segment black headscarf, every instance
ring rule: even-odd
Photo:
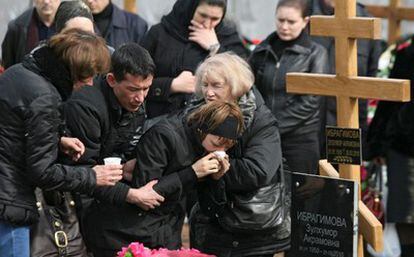
[[[178,40],[187,44],[183,58],[180,62],[180,70],[188,70],[194,72],[199,63],[207,57],[208,53],[206,50],[201,48],[197,43],[193,42],[188,39],[190,32],[188,28],[191,24],[196,8],[199,6],[200,0],[177,0],[171,12],[162,18],[161,24],[170,35]],[[214,28],[220,45],[224,45],[232,43],[236,40],[240,40],[234,25],[224,20],[226,8],[223,11],[223,17],[220,23]]]
[[[195,12],[200,3],[200,0],[177,0],[173,7],[172,11],[168,14],[162,18],[161,23],[168,32],[176,38],[182,41],[186,42],[188,41],[189,31],[188,26],[190,26]],[[217,25],[215,29],[217,36],[220,42],[220,36],[228,35],[234,32],[234,28],[228,25],[228,23],[223,21],[226,13],[226,7],[223,11],[223,16],[221,22]]]

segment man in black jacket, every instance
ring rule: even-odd
[[[108,44],[116,49],[123,44],[129,42],[140,43],[148,28],[147,22],[139,16],[122,10],[115,5],[109,0],[82,0],[88,5],[91,10],[99,33],[104,37]]]
[[[72,136],[79,138],[85,144],[85,153],[77,163],[81,165],[94,165],[102,163],[104,158],[112,156],[118,156],[127,161],[135,157],[133,151],[143,131],[145,116],[144,101],[152,83],[155,66],[148,52],[136,43],[129,43],[122,46],[112,54],[112,67],[109,73],[96,79],[93,87],[85,87],[74,94],[64,107],[64,114],[67,126]],[[125,183],[116,183],[114,190],[95,190],[95,197],[113,204],[124,204],[126,201],[137,205],[144,209],[153,208],[164,199],[152,190],[153,181],[141,189],[132,189],[125,180]],[[84,207],[87,207],[89,201],[84,201]]]
[[[34,7],[29,9],[8,24],[8,29],[2,44],[3,65],[6,69],[11,66],[22,61],[24,56],[32,50],[41,41],[49,38],[55,33],[55,29],[53,25],[55,15],[61,0],[53,0],[49,1],[41,0],[34,0]]]
[[[358,58],[358,76],[362,76],[375,77],[377,72],[378,60],[381,53],[381,44],[379,40],[358,39],[357,44]],[[323,97],[321,105],[321,149],[326,149],[325,144],[325,125],[336,126],[336,101],[334,97]],[[334,0],[308,0],[311,10],[310,15],[333,15],[334,11]],[[327,49],[329,57],[329,73],[335,74],[335,46],[334,38],[330,37],[315,37],[317,36],[311,38],[316,42],[322,45]],[[359,123],[362,130],[362,145],[366,146],[367,122],[367,110],[368,108],[366,100],[359,100]],[[358,3],[356,7],[358,17],[370,17],[364,6]],[[321,150],[321,157],[325,159],[325,153]],[[363,151],[363,156],[366,155],[366,149],[364,146]]]

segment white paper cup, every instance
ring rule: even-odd
[[[121,164],[121,158],[117,157],[106,157],[108,158],[104,158],[104,164],[106,165],[117,164]]]

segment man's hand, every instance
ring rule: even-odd
[[[133,173],[133,172],[135,168],[136,163],[136,159],[132,159],[123,164],[123,179],[130,182],[132,181]]]
[[[129,189],[127,196],[127,202],[134,204],[141,208],[141,209],[146,210],[153,209],[158,206],[165,200],[163,196],[159,195],[153,188],[154,185],[158,182],[157,180],[153,180],[148,183],[144,186],[140,188],[137,189],[133,188]]]
[[[205,28],[202,24],[199,23],[194,20],[192,20],[190,25],[189,28],[190,31],[189,36],[189,40],[194,42],[201,46],[204,50],[209,50],[210,46],[218,44],[219,42],[215,31],[214,28],[210,29]]]
[[[193,93],[195,92],[195,88],[196,80],[194,75],[189,71],[183,71],[177,77],[173,79],[171,86],[171,92],[174,93]]]
[[[61,137],[59,146],[61,151],[72,158],[73,161],[78,161],[80,157],[84,154],[85,150],[85,146],[84,145],[79,139],[75,138],[65,137]]]
[[[98,165],[93,167],[94,172],[95,170],[96,176],[96,182],[97,186],[111,186],[115,185],[115,183],[122,179],[122,175],[123,173],[122,169],[122,165],[118,164],[112,164],[110,165]]]
[[[229,170],[230,166],[229,158],[227,154],[224,158],[217,158],[219,162],[219,170],[218,172],[211,175],[212,178],[216,180],[218,180]]]
[[[211,174],[216,173],[219,171],[219,162],[216,157],[215,153],[211,153],[195,162],[192,166],[192,168],[196,174],[197,178],[202,178]]]

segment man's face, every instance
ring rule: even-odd
[[[110,0],[83,0],[89,7],[91,10],[93,14],[98,14],[102,12],[108,5],[110,2]]]
[[[34,0],[34,5],[37,11],[40,16],[54,16],[60,4],[60,0]]]
[[[138,110],[142,104],[143,104],[153,80],[153,76],[149,76],[145,79],[141,76],[134,76],[130,74],[126,73],[124,80],[118,82],[112,73],[108,73],[107,77],[107,81],[113,90],[115,95],[117,98],[120,105],[126,110],[130,112],[134,112]]]

